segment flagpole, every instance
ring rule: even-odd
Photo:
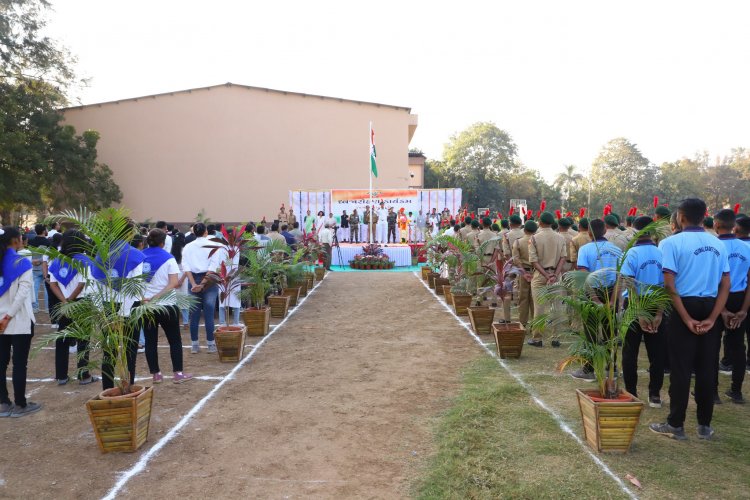
[[[368,242],[372,236],[372,228],[374,213],[374,209],[372,195],[372,176],[371,157],[372,127],[372,123],[370,120],[369,124],[368,145],[368,161],[369,183],[369,202],[371,211],[370,213],[368,233]],[[375,243],[371,241],[370,243]]]

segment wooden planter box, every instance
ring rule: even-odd
[[[443,293],[447,304],[451,306],[453,306],[453,301],[451,291],[452,286],[450,285],[443,285],[442,290],[443,288]]]
[[[299,293],[299,297],[306,297],[308,290],[308,282],[306,278],[301,281],[301,282],[299,286],[300,290]]]
[[[308,291],[312,290],[315,284],[315,273],[313,272],[307,272],[309,273],[305,273],[305,277],[307,284],[307,289]]]
[[[472,306],[468,308],[468,313],[473,330],[478,334],[492,334],[492,326],[494,319],[495,309],[491,308],[488,306]]]
[[[137,391],[125,396],[102,399],[101,395],[88,401],[86,405],[92,426],[100,449],[103,453],[116,452],[134,452],[145,443],[148,437],[153,398],[153,387],[141,388]]]
[[[439,277],[438,273],[431,272],[429,273],[428,274],[428,284],[429,288],[434,290],[435,288],[435,278]]]
[[[286,316],[290,302],[290,297],[286,295],[279,295],[277,296],[270,296],[268,300],[271,311],[271,317],[278,318],[283,318]]]
[[[247,326],[219,326],[214,332],[217,350],[220,362],[238,362],[242,357],[244,349]]]
[[[435,287],[435,291],[437,295],[443,295],[444,293],[443,286],[448,285],[450,285],[450,281],[446,278],[444,278],[438,277],[434,279]]]
[[[421,276],[424,281],[427,281],[428,279],[428,275],[431,271],[431,268],[428,266],[423,266],[419,269],[421,269]]]
[[[263,336],[267,334],[269,329],[271,310],[269,306],[261,309],[249,309],[242,311],[241,316],[247,328],[247,336]]]
[[[317,281],[318,281],[322,280],[326,273],[326,269],[323,267],[316,267],[314,270],[314,276]]]
[[[289,303],[289,307],[296,307],[300,294],[300,287],[290,287],[282,289],[282,295],[288,296],[290,298]]]
[[[461,316],[468,316],[468,308],[471,304],[472,298],[473,298],[471,294],[467,294],[461,293],[458,294],[451,292],[454,310],[456,315]]]
[[[496,343],[498,353],[501,358],[520,358],[524,343],[526,332],[521,323],[515,322],[510,323],[493,323],[492,328]]]
[[[598,390],[576,390],[578,401],[583,423],[585,439],[592,448],[599,452],[610,452],[625,453],[629,451],[640,417],[644,405],[642,401],[625,391],[621,391],[622,400],[604,400],[598,401],[591,396],[599,396]]]

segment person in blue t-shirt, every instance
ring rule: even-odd
[[[653,321],[642,320],[633,323],[624,340],[622,354],[623,375],[626,390],[637,397],[637,363],[641,339],[645,342],[649,363],[649,405],[653,408],[662,408],[660,393],[663,385],[664,373],[664,359],[666,355],[666,336],[665,329],[666,323],[663,319],[663,311],[656,313]],[[626,253],[621,270],[621,275],[633,278],[635,282],[635,293],[648,295],[650,287],[663,287],[662,255],[649,233],[644,233]],[[640,216],[633,223],[633,228],[637,231],[641,231],[654,221],[650,217]],[[627,289],[623,294],[627,297],[628,293]]]
[[[718,212],[714,218],[714,228],[719,238],[726,248],[730,272],[730,291],[725,308],[721,314],[722,321],[721,326],[724,333],[724,351],[726,359],[731,366],[732,378],[731,388],[725,393],[733,402],[741,404],[744,400],[741,390],[744,379],[746,362],[744,340],[745,332],[747,325],[747,313],[750,306],[750,293],[748,293],[748,274],[750,270],[750,246],[738,238],[734,233],[736,217],[732,210],[725,209]],[[717,399],[718,397],[718,371],[716,375]]]
[[[749,245],[750,245],[750,217],[744,216],[738,216],[736,221],[735,232],[738,239]],[[746,329],[747,351],[745,358],[747,363],[747,371],[750,372],[750,321],[746,321]]]
[[[610,297],[610,303],[614,302],[613,292],[616,279],[616,270],[623,251],[618,247],[604,238],[606,230],[605,224],[600,218],[589,221],[589,232],[593,241],[582,246],[578,251],[577,270],[593,273],[602,271],[589,278],[595,280],[592,285],[600,299],[604,301],[606,297]],[[595,377],[592,366],[587,362],[582,368],[571,373],[572,378],[589,381],[594,381]],[[596,338],[597,333],[583,325],[590,340]],[[606,324],[603,331],[608,331]]]
[[[706,233],[701,225],[706,209],[706,203],[696,198],[687,198],[679,205],[677,219],[683,231],[666,239],[661,244],[663,270],[665,287],[672,297],[674,309],[667,326],[667,337],[670,366],[670,412],[666,423],[651,423],[649,428],[656,433],[680,440],[688,439],[683,428],[690,393],[691,373],[695,372],[695,399],[697,406],[698,438],[710,440],[715,431],[711,428],[720,341],[718,319],[726,304],[730,289],[729,264],[725,247],[716,237]]]

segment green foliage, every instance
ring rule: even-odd
[[[167,307],[173,302],[181,309],[192,307],[192,298],[173,290],[133,308],[128,316],[124,316],[117,298],[121,295],[142,297],[147,287],[146,274],[130,277],[121,276],[115,277],[109,272],[107,265],[132,238],[135,231],[124,209],[107,209],[97,212],[82,209],[78,211],[69,211],[56,215],[51,219],[77,227],[88,240],[82,244],[90,255],[99,257],[98,261],[92,258],[92,263],[106,276],[103,281],[90,281],[85,298],[60,305],[58,312],[72,320],[72,324],[64,330],[46,335],[36,349],[66,338],[89,341],[89,349],[101,351],[114,362],[115,384],[125,395],[130,389],[126,355],[128,344],[137,341],[137,333],[142,323],[153,318],[155,314],[167,311]],[[51,260],[58,259],[85,273],[85,268],[80,262],[60,253],[57,249],[44,247],[34,251],[47,255]],[[97,365],[98,361],[90,361],[89,368]]]
[[[265,247],[248,249],[244,254],[247,259],[247,263],[242,271],[242,275],[248,285],[239,295],[244,299],[250,299],[252,307],[259,309],[265,307],[265,299],[272,286],[273,280],[285,272],[285,261],[292,253],[289,247],[285,242],[271,239]]]
[[[641,207],[648,207],[651,203],[658,176],[657,169],[642,154],[636,145],[624,138],[617,138],[608,142],[603,148],[593,163],[591,176],[593,185],[597,195],[596,199],[597,203],[594,213],[599,213],[599,204],[603,205],[609,202],[628,203]],[[592,205],[595,198],[592,195]]]

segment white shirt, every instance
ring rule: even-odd
[[[173,240],[171,235],[167,234],[166,237],[164,247],[163,249],[169,253],[171,253],[171,249],[173,244]]]
[[[332,235],[332,230],[328,228],[325,228],[319,232],[319,243],[322,244],[332,244],[333,240]]]
[[[453,227],[451,227],[445,231],[444,234],[446,236],[455,236],[455,231]]]
[[[58,283],[58,285],[64,297],[67,299],[71,296],[79,284],[87,282],[85,276],[82,276],[79,271],[71,280],[66,286],[57,280],[53,273],[49,273],[50,282]],[[80,293],[79,297],[83,295]]]
[[[184,246],[182,260],[183,270],[194,274],[199,273],[206,273],[209,269],[209,254],[212,248],[205,248],[206,245],[216,245],[205,237],[200,237]]]
[[[377,214],[378,212],[378,224],[387,224],[388,209],[382,208],[377,210]]]
[[[54,235],[60,233],[56,230],[52,229],[48,232],[47,238],[51,241]]]
[[[179,275],[180,271],[178,264],[174,258],[170,258],[160,266],[158,270],[154,274],[151,280],[147,285],[144,294],[144,298],[150,299],[162,291],[169,283],[169,279],[171,274]],[[173,300],[168,301],[164,301],[164,305],[175,305],[177,301]]]
[[[7,313],[12,318],[9,322],[3,334],[8,335],[31,334],[31,323],[35,321],[32,306],[33,284],[32,270],[30,269],[13,282],[7,292],[0,297],[0,317],[4,317]]]

